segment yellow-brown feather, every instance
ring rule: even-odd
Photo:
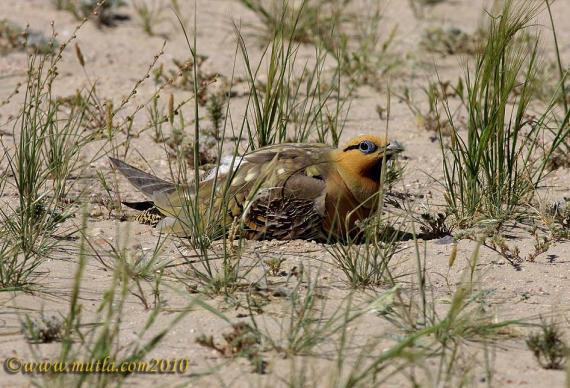
[[[231,223],[237,217],[242,217],[245,228],[244,237],[257,239],[268,238],[290,239],[295,238],[343,238],[356,233],[355,222],[369,216],[375,209],[376,201],[368,201],[379,191],[379,178],[377,173],[388,142],[386,138],[373,136],[360,136],[350,140],[345,147],[335,150],[323,144],[285,144],[266,147],[244,156],[243,161],[234,173],[224,173],[219,176],[215,188],[213,180],[201,182],[198,202],[202,214],[215,214],[221,223]],[[179,218],[185,218],[181,212],[183,203],[189,195],[182,195],[188,189],[181,187],[176,191],[173,184],[168,190],[147,193],[164,214]],[[160,180],[153,181],[150,175],[134,169],[127,165],[121,166],[123,173],[135,184],[148,181],[162,188],[168,183]],[[376,150],[368,153],[362,152],[358,146],[362,141],[370,141],[376,145]],[[173,230],[182,221],[174,221]],[[212,190],[214,200],[211,207]],[[123,163],[115,160],[115,164]]]

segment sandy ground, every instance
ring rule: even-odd
[[[272,351],[264,355],[269,364],[270,375],[255,375],[246,359],[227,358],[196,343],[196,337],[210,334],[220,343],[221,334],[231,329],[229,323],[196,305],[169,333],[149,357],[186,358],[190,360],[189,372],[183,375],[149,375],[129,377],[125,383],[148,386],[157,384],[203,386],[281,386],[304,374],[307,386],[329,386],[337,368],[334,343],[324,343],[315,354],[286,358]],[[489,293],[485,303],[498,319],[536,319],[540,315],[556,317],[565,331],[568,327],[570,303],[567,296],[570,291],[570,243],[563,241],[555,243],[533,262],[524,262],[517,270],[492,249],[482,247],[478,262],[478,288]],[[57,95],[68,96],[90,82],[96,82],[99,95],[118,104],[128,94],[162,48],[163,40],[160,36],[148,37],[141,28],[130,6],[118,11],[133,17],[112,27],[99,28],[89,21],[76,36],[86,61],[86,74],[82,69],[71,47],[65,51],[56,88]],[[434,78],[434,64],[441,79],[454,82],[462,75],[461,58],[428,53],[419,49],[418,44],[425,28],[438,25],[462,27],[465,31],[475,31],[487,1],[454,0],[427,9],[423,19],[416,19],[407,1],[391,0],[384,5],[385,16],[379,28],[387,32],[398,26],[393,48],[404,63],[396,76],[386,80],[396,92],[410,87],[423,107],[426,103],[418,89]],[[33,293],[0,293],[0,360],[15,356],[25,359],[53,357],[58,354],[60,343],[30,346],[20,331],[20,321],[25,313],[35,316],[42,310],[49,314],[67,314],[77,260],[78,242],[71,241],[42,265],[38,291]],[[294,277],[288,276],[294,268],[303,267],[312,278],[318,277],[325,311],[332,312],[340,308],[351,290],[325,247],[311,242],[246,242],[246,263],[256,266],[250,277],[263,278],[261,264],[255,257],[269,258],[282,257],[284,275],[269,276],[265,282],[291,291],[295,285]],[[406,174],[395,190],[425,196],[413,206],[429,201],[435,209],[442,204],[441,187],[436,181],[442,178],[441,159],[438,143],[431,140],[433,134],[420,127],[404,102],[392,95],[390,136],[405,145]],[[236,50],[233,24],[242,24],[254,64],[262,51],[249,26],[259,23],[255,15],[235,0],[200,1],[196,3],[198,52],[208,57],[205,68],[231,77]],[[493,375],[492,386],[563,386],[566,372],[541,369],[524,343],[526,328],[520,328],[520,333],[511,339],[499,342],[489,350]],[[449,270],[447,262],[453,246],[433,240],[419,243],[420,253],[425,251],[430,292],[437,301],[447,302],[477,244],[472,241],[460,240],[456,264]],[[33,29],[49,33],[52,20],[61,42],[69,37],[78,22],[70,13],[55,10],[50,0],[0,1],[0,14],[21,25],[29,24]],[[102,246],[105,240],[117,241],[117,236],[129,233],[129,246],[140,246],[145,253],[152,249],[159,237],[158,231],[149,226],[108,217],[94,205],[89,222],[89,240]],[[387,89],[361,86],[356,91],[342,138],[346,140],[353,135],[383,131],[387,123],[378,117],[376,105],[386,106]],[[393,344],[394,326],[370,311],[349,325],[350,349],[346,363],[350,363],[367,342],[377,339],[381,344],[372,354]],[[111,282],[111,272],[93,256],[89,256],[81,292],[84,323],[93,323],[102,293]],[[162,286],[161,297],[166,305],[150,332],[164,328],[195,295],[172,277],[184,269],[175,265]],[[163,148],[152,140],[148,132],[133,139],[126,160],[141,167],[149,165],[157,174],[167,174],[168,166]],[[129,294],[121,319],[121,346],[136,340],[137,334],[150,314],[138,298]],[[186,59],[189,55],[184,38],[169,12],[164,12],[169,20],[158,25],[157,31],[168,36],[165,52],[157,62],[172,69],[172,59]],[[27,55],[21,51],[0,57],[0,99],[9,93],[25,74]],[[287,299],[269,291],[262,291],[267,303],[256,319],[270,327],[276,339],[282,334],[278,324],[287,325]],[[401,275],[404,287],[411,287],[416,269],[414,242],[404,242],[392,262],[394,274]],[[558,1],[553,6],[563,60],[570,64],[570,2]],[[237,292],[234,300],[206,297],[205,302],[219,309],[233,322],[249,321],[245,293]],[[465,365],[474,364],[467,381],[474,385],[486,385],[482,344],[470,343],[461,350]],[[570,171],[562,169],[551,173],[541,194],[550,200],[570,195]],[[514,228],[507,243],[519,247],[524,256],[533,249],[534,238],[522,228]],[[147,102],[157,87],[150,79],[140,86],[127,111]],[[33,380],[28,376],[7,374],[1,370],[0,386],[28,386]],[[353,306],[365,306],[385,289],[358,291],[353,297]],[[239,94],[231,102],[233,122],[240,123],[247,97]],[[18,112],[22,96],[17,96],[0,110],[2,123]],[[162,257],[177,265],[182,262],[176,242],[168,242]],[[108,161],[103,157],[93,163],[87,175],[93,176],[96,170],[113,177]],[[121,178],[118,184],[124,200],[143,199]],[[168,87],[160,100],[165,104],[168,93],[173,92],[176,102],[189,97],[192,92]],[[181,1],[187,19],[191,21],[194,15],[193,1]],[[2,198],[2,204],[15,204],[17,197],[9,187]],[[390,381],[394,385],[411,385],[410,377],[406,373]],[[135,117],[135,127],[147,120],[144,111]],[[551,37],[544,33],[543,49],[550,51]],[[93,178],[92,194],[103,194],[103,190]],[[301,46],[301,54],[310,57],[311,48]],[[430,380],[420,372],[422,385],[430,385]],[[81,224],[79,215],[65,227]],[[184,114],[191,119],[193,109],[188,105]],[[238,63],[236,74],[243,74],[243,67]],[[431,370],[437,368],[436,361],[430,360]],[[144,283],[145,292],[150,293],[150,285]],[[2,130],[12,132],[9,124]],[[539,23],[547,23],[543,14]]]

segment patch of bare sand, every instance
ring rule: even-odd
[[[285,357],[270,352],[265,358],[270,364],[270,375],[262,376],[251,373],[251,366],[246,359],[228,359],[195,343],[198,335],[213,335],[217,342],[229,328],[228,323],[203,309],[197,307],[172,329],[150,356],[160,358],[189,358],[191,375],[139,375],[129,378],[128,383],[147,386],[188,384],[192,385],[273,386],[286,384],[293,374],[305,374],[308,385],[327,386],[337,368],[334,346],[325,343],[318,355]],[[524,262],[518,271],[494,250],[482,248],[477,267],[480,273],[479,287],[489,293],[488,308],[494,311],[498,319],[536,318],[541,314],[557,317],[567,330],[570,286],[570,242],[557,242],[533,262]],[[145,36],[130,7],[120,10],[133,17],[113,28],[99,28],[88,22],[76,38],[85,56],[87,72],[103,96],[118,102],[127,95],[161,48],[163,38]],[[382,29],[398,26],[395,44],[401,54],[411,56],[403,76],[391,80],[393,91],[404,84],[416,91],[431,78],[433,62],[437,65],[441,80],[455,81],[461,74],[459,57],[446,57],[416,52],[423,28],[441,23],[475,30],[485,1],[449,1],[431,8],[423,19],[416,19],[405,1],[389,1]],[[71,288],[77,264],[77,245],[70,241],[69,248],[49,259],[42,265],[38,292],[0,295],[3,325],[0,343],[0,361],[12,356],[30,359],[35,357],[19,329],[23,313],[67,314]],[[337,310],[350,292],[344,277],[323,246],[308,242],[295,241],[290,243],[248,242],[249,264],[254,266],[253,276],[263,277],[262,263],[257,258],[282,257],[283,274],[271,277],[270,281],[286,291],[294,287],[291,273],[301,268],[318,277],[327,311]],[[434,203],[441,203],[441,188],[434,180],[442,177],[439,145],[429,139],[431,135],[419,126],[403,101],[392,97],[390,134],[406,146],[406,173],[398,189],[424,196]],[[227,76],[231,75],[235,51],[234,22],[246,26],[258,23],[255,16],[236,1],[203,1],[198,1],[198,51],[208,57],[207,66]],[[492,385],[563,386],[565,372],[545,370],[539,367],[526,347],[522,335],[496,345],[490,351],[491,367],[494,372]],[[439,245],[436,241],[419,242],[426,245],[426,264],[434,296],[439,299],[450,298],[450,288],[456,285],[475,247],[473,241],[460,241],[455,267],[447,268],[451,245]],[[49,0],[23,0],[0,3],[0,12],[15,22],[49,33],[50,21],[54,20],[59,39],[65,40],[78,22],[68,13],[55,11]],[[364,87],[357,90],[343,135],[344,139],[356,134],[383,130],[386,123],[377,117],[376,106],[386,104],[386,92]],[[384,338],[378,351],[391,345],[394,328],[376,314],[366,313],[350,325],[351,348],[345,362],[350,363],[370,338]],[[81,295],[85,323],[94,318],[103,292],[111,282],[111,271],[91,255],[87,263]],[[146,133],[133,140],[128,160],[145,167],[139,152],[158,174],[169,175],[164,150]],[[160,296],[166,305],[153,332],[165,327],[178,309],[184,307],[194,295],[173,278],[166,279]],[[261,324],[268,325],[277,339],[284,334],[278,322],[286,323],[289,312],[284,296],[261,290],[264,313],[255,317]],[[136,296],[129,295],[121,320],[121,343],[126,344],[134,340],[150,313]],[[57,93],[66,96],[89,84],[71,48],[66,51],[61,65]],[[163,22],[158,29],[168,35],[166,50],[158,62],[171,69],[173,59],[189,58],[188,49],[181,32],[174,23]],[[116,241],[119,228],[124,232],[125,223],[107,219],[103,210],[88,221],[92,242]],[[0,91],[4,95],[20,80],[26,69],[26,53],[14,53],[0,58],[0,73],[8,75]],[[406,285],[414,282],[416,264],[413,243],[408,241],[394,259],[394,270]],[[567,64],[570,59],[570,26],[564,18],[570,11],[570,4],[560,1],[553,4],[563,57]],[[243,301],[228,301],[218,297],[205,301],[222,311],[233,322],[251,322]],[[544,196],[557,200],[570,192],[570,173],[564,169],[551,174]],[[130,244],[150,250],[158,237],[156,230],[144,225],[129,223]],[[520,233],[507,242],[519,247],[523,256],[533,249],[534,240],[529,233]],[[24,386],[30,383],[29,377],[2,373],[1,386]],[[135,104],[147,102],[156,87],[151,80],[143,83],[134,99]],[[478,352],[473,384],[487,385],[482,352]],[[235,123],[240,122],[247,96],[232,98],[232,116]],[[172,260],[172,275],[180,268],[180,251],[169,244],[163,256]],[[1,122],[17,112],[22,98],[18,96],[8,105],[0,108]],[[45,359],[57,355],[59,344],[42,344],[36,349]],[[354,306],[365,306],[376,294],[371,291],[363,291],[354,296]],[[119,188],[125,199],[134,200],[143,198],[121,179]],[[254,64],[261,52],[255,39],[248,37]],[[110,168],[106,159],[93,163],[93,169],[109,174]],[[17,199],[9,187],[1,201],[14,207]],[[185,15],[190,21],[193,16],[193,3],[183,1]],[[169,89],[178,101],[188,97],[191,92]],[[394,385],[409,383],[404,376],[395,380]],[[310,57],[311,48],[302,46],[301,52]],[[68,222],[69,228],[79,224],[79,217]],[[142,124],[145,115],[137,115],[136,124]],[[103,194],[102,189],[94,184],[93,192]],[[190,120],[193,110],[189,108],[184,113]],[[429,360],[432,369],[438,368],[434,360]],[[481,351],[476,343],[468,346]]]

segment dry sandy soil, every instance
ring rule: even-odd
[[[415,16],[408,2],[392,0],[383,5],[384,17],[379,25],[384,37],[397,25],[397,30],[391,51],[402,60],[394,75],[383,77],[381,87],[359,86],[354,94],[341,140],[363,133],[380,133],[386,126],[385,118],[379,118],[376,106],[386,106],[388,82],[394,94],[391,99],[390,137],[404,144],[405,174],[393,190],[419,196],[411,206],[416,209],[428,201],[434,212],[443,202],[439,181],[443,176],[439,146],[397,95],[407,86],[424,109],[427,103],[420,89],[434,79],[434,65],[441,80],[456,81],[463,73],[462,56],[429,53],[418,46],[425,28],[450,25],[472,32],[479,26],[487,1],[452,0],[425,8],[423,18]],[[185,271],[177,240],[167,243],[160,260],[171,264],[161,285],[160,298],[164,305],[149,333],[155,333],[164,328],[197,297],[222,312],[232,323],[251,322],[250,314],[278,340],[286,331],[290,314],[287,294],[293,292],[298,279],[290,274],[303,268],[306,276],[318,278],[319,308],[327,316],[342,308],[351,293],[354,310],[365,307],[387,290],[381,287],[353,292],[324,245],[308,242],[245,242],[244,262],[255,267],[247,277],[262,282],[255,296],[264,302],[259,312],[247,310],[247,292],[239,289],[229,298],[201,296],[173,278]],[[154,385],[237,386],[331,386],[337,368],[338,333],[312,349],[311,354],[285,357],[282,353],[268,350],[261,353],[268,364],[268,374],[254,374],[247,358],[226,356],[196,343],[199,335],[212,335],[217,344],[223,344],[223,333],[231,332],[231,324],[203,307],[194,306],[146,358],[189,358],[191,368],[183,375],[133,375],[124,380],[126,384]],[[117,11],[131,17],[112,26],[99,28],[90,20],[76,35],[85,59],[85,72],[80,65],[71,46],[65,50],[55,87],[57,96],[68,96],[94,82],[100,97],[119,103],[146,72],[167,36],[165,52],[157,61],[168,69],[173,68],[173,59],[186,59],[190,55],[184,37],[169,11],[164,12],[165,20],[156,26],[157,36],[150,37],[144,33],[131,5]],[[558,240],[532,262],[522,262],[517,269],[491,248],[482,246],[477,264],[477,288],[487,296],[479,301],[496,320],[521,319],[537,323],[539,315],[556,318],[564,332],[569,327],[570,243]],[[30,345],[20,329],[23,316],[68,314],[72,286],[77,265],[78,240],[71,240],[42,263],[34,292],[0,293],[0,358],[45,359],[59,355],[61,343]],[[525,344],[526,335],[535,328],[519,326],[510,329],[512,336],[489,344],[466,341],[460,348],[459,362],[453,369],[456,376],[464,376],[467,385],[520,386],[564,386],[566,372],[541,368]],[[204,68],[231,77],[237,43],[232,25],[241,25],[254,64],[262,53],[255,26],[260,24],[258,17],[236,0],[196,1],[198,53],[207,56]],[[452,244],[436,239],[417,243],[426,260],[429,300],[442,315],[477,245],[472,240],[459,240],[455,265],[448,267]],[[157,229],[131,221],[121,221],[99,204],[92,203],[88,223],[88,239],[104,253],[105,241],[116,242],[128,234],[128,247],[149,254],[160,237]],[[61,42],[69,38],[78,22],[69,12],[57,11],[50,0],[7,0],[0,2],[0,14],[14,22],[49,34],[52,20]],[[371,310],[348,325],[349,344],[342,362],[346,375],[366,343],[377,341],[368,361],[403,338],[403,333]],[[93,255],[89,255],[81,288],[82,324],[96,323],[107,318],[96,311],[105,290],[111,285],[112,272]],[[168,165],[164,145],[153,141],[149,130],[132,140],[125,160],[168,177]],[[134,295],[140,292],[133,284],[120,317],[119,349],[135,343],[151,311]],[[403,241],[390,266],[406,293],[416,295],[416,252],[413,241]],[[144,199],[125,180],[115,175],[105,157],[94,161],[84,175],[92,199],[106,195],[94,172],[99,171],[112,180],[117,179],[123,201]],[[0,100],[7,96],[17,83],[24,81],[27,53],[16,51],[0,57]],[[391,385],[411,385],[415,374],[420,385],[434,385],[440,358],[418,359],[419,368],[405,370],[388,380]],[[563,63],[570,63],[570,2],[560,0],[553,5]],[[570,170],[561,168],[550,174],[540,195],[548,201],[570,196]],[[533,250],[535,241],[528,228],[515,227],[508,231],[508,245],[520,247],[522,258]],[[1,371],[0,386],[28,386],[34,381],[49,385],[49,380]],[[126,111],[133,112],[138,104],[146,104],[157,88],[151,77],[141,84]],[[23,96],[18,95],[0,110],[3,132],[13,132],[10,118],[20,110]],[[247,99],[243,83],[231,101],[232,121],[238,128]],[[167,86],[160,100],[163,107],[170,92],[177,102],[190,97],[193,92]],[[282,274],[266,276],[263,261],[272,258],[283,258]],[[541,45],[549,59],[553,59],[546,15],[542,14],[538,22],[545,26]],[[9,184],[3,193],[2,204],[16,207],[17,193]],[[194,2],[180,1],[185,19],[193,20]],[[144,109],[136,115],[134,127],[141,126],[149,119]],[[69,231],[82,222],[79,208],[76,217],[63,225]],[[152,308],[152,281],[141,282]],[[395,370],[395,362],[378,374],[378,383]],[[300,47],[301,58],[311,58],[313,51],[309,45]],[[189,122],[193,117],[192,104],[183,108]],[[245,72],[238,56],[236,71],[238,76]],[[11,137],[5,135],[3,142],[10,145]]]

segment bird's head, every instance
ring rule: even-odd
[[[374,194],[378,189],[380,183],[383,160],[385,157],[387,162],[403,151],[403,147],[397,142],[388,140],[385,136],[362,135],[351,139],[347,144],[335,151],[335,161],[338,165],[339,172],[351,191],[360,198],[364,196]]]
[[[403,150],[402,146],[397,142],[389,142],[386,137],[381,137],[370,135],[362,135],[352,139],[345,145],[337,151],[338,162],[344,170],[361,179],[375,181],[379,184],[383,159],[384,157],[387,161],[391,160],[394,156]]]

